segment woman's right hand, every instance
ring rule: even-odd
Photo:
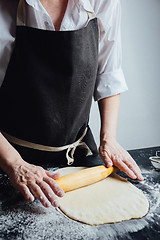
[[[21,158],[19,162],[14,163],[7,173],[14,188],[20,192],[21,192],[25,199],[30,202],[34,201],[35,198],[38,198],[42,204],[46,207],[50,207],[51,205],[58,208],[59,204],[56,195],[59,197],[63,197],[64,196],[64,192],[62,188],[56,183],[55,179],[59,178],[60,174],[59,173],[51,172],[44,170],[42,167],[33,165],[26,162],[22,159]]]
[[[12,184],[18,191],[22,193],[22,194],[26,200],[32,202],[36,198],[38,198],[42,204],[46,207],[52,206],[51,204],[55,207],[59,206],[58,200],[56,196],[60,197],[64,197],[64,192],[62,188],[56,183],[55,179],[60,177],[60,173],[50,172],[45,170],[41,167],[30,164],[24,161],[20,155],[12,145],[8,142],[4,136],[0,132],[0,167],[6,172],[9,177]]]

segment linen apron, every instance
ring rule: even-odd
[[[53,166],[65,166],[73,163],[77,165],[79,161],[90,156],[98,155],[97,148],[90,128],[88,124],[91,105],[97,73],[98,65],[98,45],[99,33],[98,29],[97,18],[91,18],[87,26],[79,30],[65,31],[57,31],[43,30],[25,26],[16,26],[16,34],[15,45],[6,73],[3,83],[0,89],[0,129],[2,133],[26,161],[35,163],[51,161]]]

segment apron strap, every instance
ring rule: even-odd
[[[82,136],[75,142],[71,144],[59,147],[54,147],[42,145],[30,142],[17,138],[6,133],[2,131],[3,136],[10,142],[14,144],[16,144],[25,147],[37,150],[47,151],[52,152],[59,152],[67,149],[66,153],[66,157],[68,162],[66,163],[69,165],[73,164],[74,160],[74,153],[76,149],[77,146],[84,148],[88,151],[87,152],[86,156],[91,155],[92,155],[92,153],[90,149],[85,142],[82,142],[82,140],[86,134],[88,129],[86,128]],[[71,150],[71,156],[70,158],[69,153]]]
[[[95,18],[96,17],[94,12],[87,12],[88,14],[88,16],[90,20]]]
[[[24,26],[25,24],[25,19],[24,21],[25,17],[24,4],[23,6],[24,2],[23,0],[19,0],[19,2],[17,10],[17,20],[16,25],[19,26]]]

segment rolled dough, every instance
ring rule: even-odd
[[[147,199],[141,190],[137,188],[132,184],[123,178],[116,174],[112,174],[112,175],[101,181],[94,184],[71,191],[66,193],[63,198],[59,198],[61,211],[69,217],[73,219],[87,224],[94,225],[98,225],[108,223],[113,223],[131,219],[134,218],[142,218],[147,213],[149,208],[149,204]],[[68,167],[66,168],[59,169],[59,172],[61,172],[62,176],[70,173],[78,171],[84,169],[83,167]]]

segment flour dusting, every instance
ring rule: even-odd
[[[142,169],[142,173],[144,177],[144,181],[140,182],[136,181],[132,181],[138,188],[142,189],[149,201],[150,205],[149,213],[141,219],[136,219],[114,224],[106,224],[98,226],[90,226],[73,220],[66,217],[54,208],[50,207],[48,210],[42,206],[38,200],[36,200],[32,203],[25,203],[19,198],[19,194],[10,187],[6,176],[0,174],[0,182],[4,184],[5,182],[5,188],[0,193],[0,210],[1,214],[0,219],[0,239],[22,240],[44,240],[48,239],[61,240],[83,240],[89,239],[100,240],[104,239],[109,240],[113,239],[118,240],[121,238],[130,239],[130,234],[135,233],[145,228],[148,229],[153,222],[158,227],[160,220],[160,184],[154,180],[154,176],[160,173],[155,171],[154,169],[146,170],[148,169]],[[54,170],[50,168],[49,170]]]

